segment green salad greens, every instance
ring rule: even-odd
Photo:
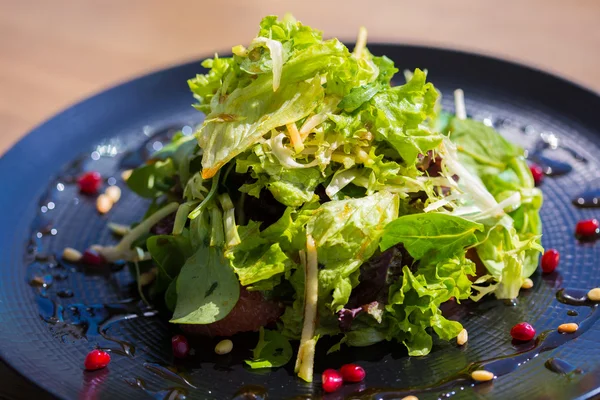
[[[193,135],[178,134],[145,164],[134,170],[126,184],[138,195],[153,200],[144,220],[130,231],[117,246],[100,249],[108,260],[124,259],[153,265],[159,269],[151,294],[162,297],[173,312],[172,324],[206,325],[224,321],[247,292],[259,292],[263,301],[281,306],[280,316],[267,330],[261,328],[259,342],[248,365],[254,369],[286,365],[293,353],[288,340],[301,340],[296,369],[301,378],[311,381],[315,345],[320,337],[335,336],[340,340],[330,351],[343,350],[345,346],[367,346],[383,340],[402,342],[413,357],[430,353],[434,334],[447,341],[457,336],[462,329],[461,323],[444,318],[439,306],[448,301],[478,300],[490,292],[500,299],[516,299],[523,281],[536,270],[540,247],[542,193],[535,187],[522,150],[482,123],[440,111],[440,94],[419,68],[392,82],[398,70],[390,58],[372,55],[365,46],[366,32],[362,29],[353,52],[337,39],[323,40],[322,33],[287,16],[281,20],[270,15],[262,20],[257,37],[247,46],[235,46],[231,57],[216,56],[201,63],[205,70],[188,81],[199,111],[207,116]],[[157,233],[157,225],[169,228]]]

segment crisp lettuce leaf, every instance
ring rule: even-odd
[[[197,134],[199,143],[204,152],[202,162],[203,169],[202,177],[206,179],[214,176],[221,167],[235,156],[245,151],[261,139],[263,135],[275,128],[293,122],[307,116],[321,101],[324,93],[318,78],[313,79],[309,82],[302,81],[284,85],[278,91],[266,90],[260,77],[255,82],[243,89],[238,89],[230,95],[209,114]]]
[[[455,118],[450,121],[449,127],[451,140],[457,144],[461,164],[479,177],[486,188],[498,202],[515,195],[519,196],[519,203],[506,210],[509,214],[497,219],[490,219],[483,221],[486,225],[485,232],[479,234],[480,243],[476,248],[477,254],[496,283],[486,287],[474,286],[480,293],[473,298],[477,299],[489,292],[493,292],[499,299],[512,299],[517,297],[523,280],[531,275],[537,267],[539,255],[543,251],[540,240],[541,232],[541,221],[539,213],[542,203],[541,191],[534,186],[530,171],[524,159],[522,149],[506,140],[496,131],[480,122],[469,120],[460,120]]]
[[[232,252],[230,258],[232,267],[237,275],[242,286],[249,286],[248,289],[253,290],[272,290],[279,282],[283,273],[290,269],[293,263],[285,253],[281,249],[279,243],[275,243],[270,246],[261,246],[254,251],[248,252],[244,250]]]
[[[327,294],[333,290],[331,308],[337,311],[347,303],[353,286],[351,275],[357,271],[360,265],[376,251],[384,227],[398,216],[399,203],[398,196],[391,193],[380,192],[362,198],[327,202],[317,209],[307,225],[307,233],[314,237],[317,249],[319,263],[325,266],[319,273],[320,293]]]

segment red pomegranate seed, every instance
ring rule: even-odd
[[[557,267],[559,263],[560,258],[560,254],[557,250],[553,249],[548,249],[550,250],[545,251],[542,257],[541,262],[541,268],[544,273],[550,273],[554,271]]]
[[[365,370],[361,366],[354,364],[347,364],[340,367],[340,372],[342,376],[344,382],[360,382],[365,379],[366,374]]]
[[[105,262],[105,258],[96,251],[92,249],[86,249],[82,255],[81,262],[85,264],[90,265],[96,266],[103,265]]]
[[[542,183],[544,177],[544,173],[542,168],[539,165],[535,164],[531,164],[529,168],[531,172],[535,185],[538,186]]]
[[[104,351],[95,349],[88,353],[85,359],[84,364],[86,370],[91,371],[101,369],[105,367],[109,364],[111,359],[110,354]]]
[[[592,239],[596,237],[600,232],[600,224],[597,219],[589,219],[587,220],[582,220],[577,223],[576,228],[576,236],[581,239]]]
[[[102,183],[102,179],[101,174],[95,171],[90,171],[92,172],[87,172],[82,175],[78,178],[78,182],[79,188],[82,193],[89,194],[96,194],[98,191]]]
[[[328,369],[323,372],[322,377],[322,387],[325,392],[329,393],[337,391],[341,387],[343,383],[343,379],[341,374],[336,370],[332,369]]]
[[[536,332],[534,328],[528,322],[522,322],[517,324],[511,329],[510,333],[513,339],[521,341],[528,341],[532,340],[535,336]]]
[[[172,337],[172,349],[174,357],[179,358],[183,358],[187,357],[190,351],[190,347],[186,337],[182,335],[176,335]]]

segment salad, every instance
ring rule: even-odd
[[[294,353],[290,341],[300,341],[295,366],[298,377],[311,382],[316,342],[329,335],[339,340],[329,351],[387,341],[402,342],[411,356],[424,356],[432,350],[432,335],[451,341],[464,329],[459,322],[444,318],[439,306],[448,301],[480,300],[486,294],[501,299],[516,299],[523,283],[536,269],[540,252],[542,194],[535,186],[522,149],[506,140],[492,128],[466,117],[462,92],[456,91],[456,114],[445,113],[440,107],[440,95],[423,70],[406,71],[401,79],[391,59],[371,54],[366,46],[366,31],[362,28],[353,51],[336,39],[323,40],[322,33],[287,16],[281,19],[270,15],[261,21],[258,35],[246,46],[234,46],[231,57],[216,56],[201,63],[207,71],[187,81],[197,103],[193,106],[206,117],[193,135],[180,134],[130,174],[126,184],[138,195],[152,200],[144,219],[130,229],[116,246],[95,247],[107,261],[126,260],[134,262],[139,277],[149,268],[158,268],[149,294],[172,310],[171,322],[189,333],[226,337],[242,331],[260,331],[259,341],[248,364],[252,368],[273,368],[289,363]]]

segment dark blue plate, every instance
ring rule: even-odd
[[[444,397],[463,398],[588,398],[600,392],[600,327],[594,307],[565,305],[554,298],[559,288],[586,290],[600,285],[600,244],[577,242],[572,232],[578,219],[600,217],[599,208],[576,209],[570,202],[578,192],[600,186],[600,131],[598,124],[600,97],[590,91],[543,72],[496,59],[447,50],[397,45],[370,45],[373,54],[390,56],[400,68],[428,68],[430,80],[445,94],[443,106],[452,109],[452,90],[460,87],[465,91],[468,114],[497,126],[502,133],[531,149],[544,148],[541,160],[570,164],[572,172],[544,180],[542,187],[546,198],[542,213],[544,225],[543,246],[561,251],[561,265],[553,275],[533,275],[534,288],[523,293],[516,307],[492,300],[447,310],[469,330],[470,341],[460,349],[455,343],[436,342],[431,354],[423,358],[408,357],[401,346],[381,344],[367,348],[345,350],[329,358],[318,352],[315,385],[301,383],[287,367],[271,372],[250,371],[242,365],[256,339],[255,334],[236,336],[234,352],[220,358],[213,354],[214,339],[194,341],[195,356],[184,362],[173,362],[170,349],[171,328],[160,315],[140,304],[132,275],[126,266],[94,270],[59,260],[64,246],[83,249],[94,243],[115,242],[105,225],[109,221],[131,223],[142,215],[147,204],[124,189],[123,198],[106,217],[96,214],[94,199],[78,193],[72,179],[82,170],[99,169],[109,184],[122,185],[120,171],[137,163],[175,130],[200,122],[200,114],[192,109],[186,79],[203,70],[197,62],[178,66],[125,83],[73,106],[35,129],[0,159],[2,225],[0,229],[0,357],[32,383],[24,385],[12,372],[2,373],[0,394],[20,398],[39,398],[46,391],[59,398],[76,399],[166,398],[227,399],[241,390],[241,398],[309,398],[321,398],[319,373],[355,359],[367,369],[366,383],[351,385],[326,398],[401,398],[413,390],[420,399]],[[515,323],[527,320],[540,332],[554,329],[562,322],[582,322],[582,331],[556,348],[542,352],[510,341],[509,330]],[[444,388],[438,383],[479,361],[509,355],[495,382],[477,386],[460,377]],[[95,345],[112,350],[113,360],[107,369],[91,373],[83,371],[83,358]],[[560,141],[557,150],[539,141],[541,133],[547,142],[551,131]],[[560,374],[546,367],[548,359],[560,359],[552,365]],[[510,355],[519,351],[530,351],[516,359]]]

